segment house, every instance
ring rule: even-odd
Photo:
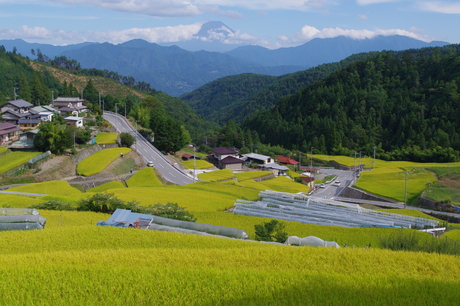
[[[225,147],[219,147],[212,149],[212,154],[207,157],[209,162],[213,163],[217,167],[221,169],[241,170],[244,161],[239,158],[238,151],[233,150]]]
[[[21,99],[17,100],[8,101],[5,105],[2,106],[0,110],[2,114],[8,110],[12,111],[16,113],[28,113],[29,109],[33,107],[33,104]]]
[[[280,165],[276,163],[268,163],[270,164],[266,164],[260,165],[261,169],[261,170],[265,170],[272,171],[272,173],[276,176],[285,175],[286,171],[290,170],[289,169],[288,167]]]
[[[298,177],[298,178],[302,180],[302,183],[310,187],[310,188],[314,188],[314,183],[315,179],[313,177],[309,177],[302,176]]]
[[[244,161],[238,158],[232,156],[228,156],[217,162],[217,167],[221,169],[241,170],[242,170],[242,168]]]
[[[243,158],[242,158],[247,164],[252,163],[264,165],[262,164],[269,164],[274,163],[274,159],[272,157],[264,155],[254,153],[250,153],[248,154],[243,154]]]
[[[30,119],[22,118],[18,120],[18,124],[22,130],[31,129],[36,129],[42,121],[39,119],[38,118],[34,119],[28,118]]]
[[[15,112],[12,110],[9,109],[2,113],[2,118],[5,122],[17,125],[19,120],[24,118],[28,118],[30,115],[30,113],[29,112],[25,113],[19,113]]]
[[[0,123],[0,139],[1,143],[12,141],[15,141],[19,139],[19,134],[21,130],[22,129],[18,126],[10,123]]]
[[[190,160],[194,160],[194,159],[198,160],[201,158],[197,158],[199,157],[192,155],[194,154],[184,153],[182,156],[182,160],[186,161]]]
[[[39,130],[37,129],[31,129],[33,130],[28,130],[24,132],[20,135],[19,140],[12,143],[9,147],[11,149],[33,149],[34,147],[34,139],[37,134]]]
[[[281,156],[277,156],[277,158],[280,163],[293,165],[297,165],[299,162],[292,159],[288,157]]]
[[[54,114],[57,113],[57,110],[50,106],[35,106],[37,107],[33,107],[29,112],[33,115],[33,118],[38,118],[42,121],[44,122],[51,121]]]
[[[52,107],[58,110],[58,111],[61,115],[66,113],[69,112],[76,116],[80,113],[82,112],[86,112],[87,110],[87,106],[83,104],[85,100],[78,97],[57,97],[59,98],[53,100],[53,102]]]
[[[82,117],[69,116],[69,117],[64,118],[66,122],[67,125],[75,125],[77,127],[83,127],[83,124],[84,118]]]

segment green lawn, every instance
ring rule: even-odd
[[[117,141],[118,133],[98,133],[96,136],[96,143],[99,144],[115,144]]]
[[[77,174],[84,176],[90,176],[101,172],[108,166],[117,159],[120,158],[120,152],[124,155],[128,154],[132,150],[129,148],[119,147],[121,148],[114,148],[101,150],[91,155],[80,162],[77,166]]]

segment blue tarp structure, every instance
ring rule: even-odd
[[[100,221],[96,224],[101,226],[134,227],[152,230],[171,231],[176,232],[225,237],[229,238],[248,239],[249,235],[243,230],[232,228],[193,222],[175,220],[151,215],[131,212],[131,210],[117,209],[107,221]]]

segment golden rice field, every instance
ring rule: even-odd
[[[0,156],[0,173],[2,173],[12,169],[21,165],[25,163],[32,158],[33,158],[41,154],[41,152],[28,152],[16,151],[14,152],[10,152],[4,155]]]
[[[369,171],[362,171],[360,177],[355,186],[358,188],[374,194],[394,199],[403,203],[406,185],[405,182],[405,171],[409,172],[407,183],[407,202],[410,203],[418,197],[427,187],[427,185],[437,180],[433,173],[423,169],[433,167],[456,167],[460,166],[460,162],[447,164],[448,163],[423,163],[403,161],[386,161],[375,159],[375,168],[373,158],[356,158],[356,165],[361,162]],[[314,158],[327,161],[333,160],[339,163],[350,167],[354,166],[355,162],[354,157],[340,156],[314,155]]]
[[[118,133],[98,133],[96,136],[96,143],[99,144],[113,144],[117,143]]]
[[[220,181],[232,179],[236,176],[235,175],[231,169],[224,169],[222,170],[212,171],[198,174],[197,176],[200,180],[207,181]]]
[[[244,172],[236,173],[235,176],[239,182],[246,181],[244,180],[249,180],[266,176],[271,175],[272,175],[272,172],[270,171],[247,171],[249,172]]]
[[[126,181],[127,186],[130,187],[152,187],[160,185],[164,185],[163,184],[158,178],[155,173],[153,168],[151,167],[147,167],[138,171],[130,178]]]
[[[185,167],[189,169],[194,169],[196,166],[196,169],[201,169],[199,170],[208,169],[214,167],[214,165],[204,160],[200,160],[192,161],[194,160],[190,160],[188,161],[183,161],[182,163]]]
[[[120,154],[126,155],[132,150],[129,148],[121,147],[119,148],[113,148],[101,150],[97,152],[82,160],[77,166],[77,174],[84,176],[90,176],[101,172],[108,166],[118,158],[120,158]]]
[[[95,226],[97,221],[108,219],[110,215],[90,212],[39,210],[47,220],[45,230],[0,232],[0,283],[1,305],[274,305],[450,305],[458,299],[460,265],[457,256],[407,252],[397,252],[379,249],[379,238],[400,229],[333,227],[286,222],[286,232],[301,237],[313,235],[326,240],[337,241],[343,248],[295,247],[177,233]],[[256,200],[259,190],[271,189],[283,191],[298,192],[309,188],[284,177],[277,178],[257,183],[251,180],[238,183],[198,182],[184,186],[158,185],[150,187],[122,187],[117,183],[98,186],[126,201],[138,200],[142,206],[149,206],[158,203],[175,202],[191,211],[200,222],[243,229],[254,239],[254,226],[270,219],[244,216],[221,211],[232,206],[236,199]],[[64,181],[34,184],[12,188],[18,191],[50,194],[42,199],[0,194],[0,207],[6,204],[12,207],[27,207],[50,198],[64,199],[74,201],[91,195],[99,189],[92,188],[84,194]],[[153,168],[146,168],[135,175],[149,176]],[[455,230],[446,234],[457,238]]]
[[[107,190],[112,189],[121,188],[125,188],[125,186],[122,182],[118,181],[112,181],[107,183],[88,189],[87,192],[96,193],[106,192]]]
[[[0,146],[0,154],[6,152],[8,149],[8,147]]]
[[[293,247],[194,235],[123,228],[99,227],[85,224],[68,226],[56,224],[42,231],[18,232],[0,232],[0,238],[3,243],[0,252],[0,290],[2,294],[1,305],[338,305],[450,305],[458,299],[460,265],[456,256],[390,251],[372,248],[333,248]],[[103,216],[84,216],[86,220]]]

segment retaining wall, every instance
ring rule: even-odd
[[[346,187],[340,195],[342,197],[348,198],[359,199],[367,200],[384,202],[393,203],[397,203],[397,201],[396,201],[382,197],[370,194],[361,190],[351,187]]]

